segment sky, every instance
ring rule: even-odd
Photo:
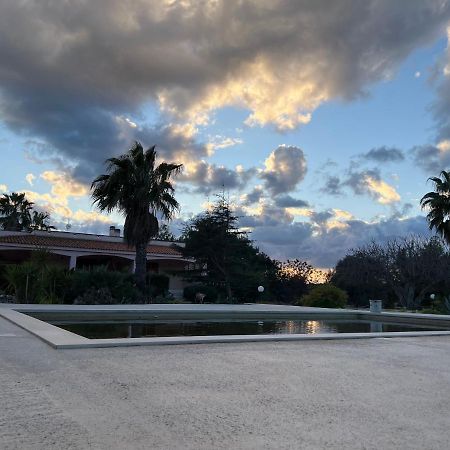
[[[154,0],[73,0],[0,2],[0,151],[3,165],[0,175],[0,192],[25,192],[38,208],[49,212],[58,229],[106,234],[110,225],[123,225],[123,218],[116,214],[106,215],[93,208],[89,193],[91,180],[105,171],[105,159],[125,153],[137,139],[146,147],[155,145],[161,160],[183,164],[183,173],[175,179],[176,195],[182,207],[172,225],[175,232],[188,220],[206,208],[223,190],[235,209],[243,227],[261,250],[278,259],[299,258],[321,268],[330,268],[351,249],[373,240],[385,241],[395,237],[430,233],[419,200],[432,187],[427,179],[450,167],[450,0],[240,0]]]

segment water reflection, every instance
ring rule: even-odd
[[[420,331],[435,330],[439,328],[393,323],[385,323],[374,321],[317,320],[278,320],[228,321],[224,320],[212,321],[195,321],[173,322],[150,321],[140,320],[141,321],[105,322],[92,322],[62,323],[52,322],[54,324],[77,334],[90,338],[128,338],[170,336],[192,336],[225,335],[274,334],[309,334],[342,333],[393,332],[406,331]]]
[[[316,321],[307,321],[306,326],[306,333],[309,334],[315,334],[320,332],[320,322]]]

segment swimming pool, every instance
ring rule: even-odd
[[[251,304],[235,305],[152,304],[148,305],[28,305],[0,304],[0,316],[14,323],[57,349],[192,344],[283,341],[331,340],[431,336],[450,336],[450,316],[441,316],[396,312],[375,313],[362,310],[344,310],[276,305]]]
[[[157,321],[153,320],[123,321],[108,321],[98,322],[94,321],[66,322],[50,321],[50,323],[73,333],[92,339],[132,338],[153,337],[185,336],[261,335],[270,334],[304,334],[308,335],[344,333],[371,333],[446,330],[447,328],[435,326],[364,320],[293,320],[286,319],[282,320],[250,320],[245,321],[233,320],[221,320]]]

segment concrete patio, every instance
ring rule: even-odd
[[[450,336],[432,337],[330,341],[273,342],[151,347],[56,350],[10,322],[0,318],[0,449],[324,449],[447,449],[450,436],[449,420],[450,388]]]

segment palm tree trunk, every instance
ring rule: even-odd
[[[144,294],[146,290],[146,263],[147,243],[137,243],[136,246],[135,271],[136,284],[139,289]]]

